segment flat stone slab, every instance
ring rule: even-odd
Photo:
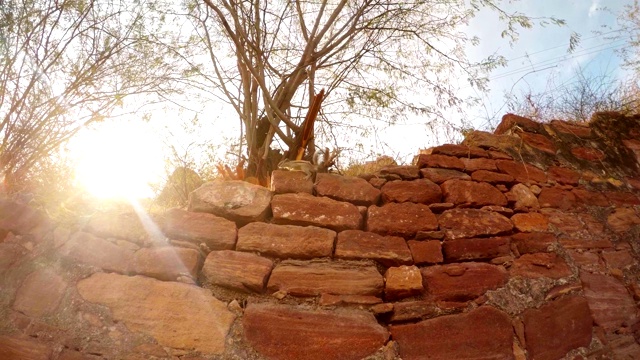
[[[161,280],[171,281],[176,279],[181,276],[187,276],[193,278],[197,278],[198,268],[201,262],[199,251],[192,249],[167,246],[156,248],[143,248],[137,251],[134,256],[134,272]]]
[[[343,202],[324,197],[317,197],[303,193],[296,194],[283,194],[275,195],[271,203],[273,214],[273,223],[285,225],[316,226],[331,229],[335,231],[340,231],[352,229],[360,229],[362,222],[362,215],[356,206],[348,202]]]
[[[281,262],[273,270],[268,283],[268,290],[272,292],[283,291],[296,296],[314,296],[326,293],[340,295],[368,295],[381,296],[384,284],[383,277],[372,263],[349,262],[345,261],[341,262],[315,261],[307,262],[291,260]]]
[[[499,235],[510,232],[513,228],[512,222],[504,216],[498,213],[489,211],[474,209],[452,209],[444,212],[438,219],[440,229],[444,231],[447,239],[470,238],[481,236]]]
[[[511,276],[521,276],[531,278],[536,278],[545,277],[554,279],[558,279],[572,275],[571,269],[563,258],[554,253],[535,253],[533,254],[526,254],[515,260],[510,269]]]
[[[589,346],[592,338],[592,320],[586,298],[578,296],[570,296],[549,303],[537,309],[528,309],[523,313],[527,349],[532,358],[538,360],[553,360],[562,358],[569,351],[576,348]]]
[[[53,353],[53,349],[46,344],[36,341],[29,337],[11,336],[0,336],[0,359],[7,360],[47,360],[52,359]]]
[[[490,205],[503,206],[507,206],[507,200],[504,194],[494,186],[485,182],[480,182],[452,179],[444,182],[441,186],[444,197],[444,201],[458,205],[463,205],[467,206],[478,207]]]
[[[492,237],[489,238],[455,239],[446,240],[443,245],[444,256],[447,262],[453,262],[475,260],[489,260],[498,257],[510,255],[510,237]]]
[[[174,282],[165,282],[140,276],[131,277],[110,273],[97,273],[78,282],[77,288],[81,296],[87,301],[107,306],[115,320],[123,322],[130,330],[144,333],[156,339],[160,345],[179,349],[199,351],[206,354],[221,354],[225,348],[225,338],[236,316],[228,310],[226,305],[211,295],[210,291],[191,285]]]
[[[442,192],[439,186],[431,180],[425,179],[416,179],[418,180],[406,181],[399,180],[387,182],[381,189],[383,203],[394,202],[408,202],[428,204],[439,203],[442,197]]]
[[[637,318],[635,302],[622,283],[614,278],[605,275],[593,274],[583,271],[580,275],[584,290],[584,294],[588,302],[595,324],[599,325],[607,332],[612,332],[616,330],[624,324],[634,324]]]
[[[175,208],[167,211],[162,218],[161,222],[163,230],[166,236],[178,240],[186,240],[197,244],[204,243],[210,250],[229,250],[234,248],[236,241],[237,230],[234,222],[212,214],[191,212]]]
[[[230,220],[242,225],[256,221],[262,221],[268,217],[270,208],[269,207],[272,196],[272,192],[261,186],[238,180],[225,181],[219,180],[215,180],[204,184],[199,188],[193,191],[189,197],[189,211],[210,213]]]
[[[404,265],[409,265],[413,263],[412,256],[406,242],[403,238],[395,236],[384,236],[369,232],[357,230],[347,230],[339,233],[335,251],[335,258],[352,259],[371,259],[377,261],[386,267]]]
[[[372,206],[368,208],[366,230],[383,235],[401,236],[407,238],[414,237],[418,231],[426,231],[437,230],[438,226],[438,220],[427,205],[406,202],[404,203],[389,203],[382,206],[383,207]]]
[[[308,259],[322,257],[331,257],[336,236],[336,232],[332,230],[311,226],[280,225],[263,223],[251,223],[241,228],[238,233],[237,251],[257,252],[263,255],[272,256],[281,258],[304,259]]]
[[[245,311],[243,318],[244,333],[248,342],[257,352],[266,357],[272,359],[320,360],[359,360],[370,355],[384,345],[389,336],[387,330],[378,323],[371,313],[364,311],[335,311],[311,310],[282,305],[260,304],[250,304]]]
[[[273,262],[266,258],[254,254],[225,250],[223,251],[215,251],[208,254],[203,267],[202,273],[206,280],[212,284],[244,292],[256,292],[260,293],[264,292],[267,279],[270,274],[273,267]]]
[[[124,239],[141,245],[148,241],[150,236],[146,231],[138,215],[132,210],[120,213],[110,212],[98,213],[92,216],[84,230],[101,238],[115,238]]]
[[[320,173],[317,176],[314,187],[318,196],[325,196],[340,201],[350,202],[356,205],[364,206],[368,206],[377,204],[380,197],[380,191],[364,179],[358,177],[344,176],[333,174]]]
[[[508,315],[490,306],[483,306],[464,314],[451,315],[425,320],[414,324],[398,325],[390,325],[390,331],[393,339],[398,342],[400,356],[403,360],[448,359],[464,360],[483,359],[510,360],[514,359],[512,348],[513,329]]]
[[[508,281],[508,273],[503,267],[484,263],[462,263],[458,264],[438,265],[422,268],[421,270],[425,290],[428,295],[435,300],[456,301],[465,301],[470,300],[482,295],[487,291],[496,289],[503,286]]]
[[[59,250],[59,254],[85,264],[95,266],[107,271],[111,271],[125,274],[130,272],[133,268],[134,260],[134,252],[127,248],[115,244],[86,232],[76,232],[71,237]]]
[[[18,290],[13,305],[13,309],[31,317],[40,317],[52,314],[57,308],[67,288],[67,284],[62,277],[51,270],[45,269],[39,269],[28,275]]]

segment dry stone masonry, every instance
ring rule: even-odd
[[[172,209],[154,218],[138,210],[89,214],[72,225],[56,224],[38,209],[6,200],[0,201],[0,360],[199,359],[349,360],[488,359],[544,360],[565,359],[640,359],[640,116],[626,117],[616,113],[596,113],[588,124],[553,121],[544,125],[509,113],[494,133],[474,131],[461,144],[437,146],[419,157],[415,166],[389,166],[378,173],[357,177],[318,173],[314,183],[299,172],[275,171],[270,190],[239,181],[213,181],[192,192],[188,209]]]

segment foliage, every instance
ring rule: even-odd
[[[501,35],[516,41],[519,29],[532,27],[533,21],[521,13],[510,14],[503,11],[494,0],[455,0],[391,2],[378,0],[297,1],[248,1],[207,0],[189,2],[186,9],[197,32],[195,40],[202,44],[208,63],[191,60],[191,79],[218,89],[216,96],[227,101],[241,119],[240,148],[246,147],[250,170],[263,176],[274,141],[294,155],[304,117],[317,90],[325,89],[327,95],[316,132],[326,142],[345,135],[345,129],[360,136],[370,135],[378,126],[356,125],[353,120],[363,118],[384,126],[411,113],[422,114],[427,121],[442,121],[446,109],[459,109],[464,100],[455,93],[459,86],[470,85],[483,91],[487,84],[486,76],[489,71],[505,63],[502,57],[494,56],[475,62],[467,58],[464,47],[477,44],[479,39],[464,32],[464,28],[475,15],[483,9],[496,12],[507,28]],[[544,23],[564,24],[560,19],[546,19]],[[313,142],[308,150],[314,152]]]
[[[67,140],[88,124],[101,121],[111,115],[131,97],[153,94],[165,94],[171,91],[169,87],[173,70],[169,56],[156,46],[152,34],[161,35],[158,23],[148,16],[152,10],[146,3],[103,0],[7,0],[0,2],[0,73],[0,174],[9,192],[36,175],[32,172],[46,167],[47,159],[59,152]]]

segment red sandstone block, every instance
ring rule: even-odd
[[[421,154],[420,153],[417,166],[420,168],[430,167],[433,168],[440,168],[460,170],[464,169],[464,165],[461,160],[456,157],[443,155]]]
[[[270,260],[254,254],[225,250],[222,251],[214,251],[209,254],[206,259],[202,270],[202,274],[209,283],[239,291],[246,292],[253,292],[263,293],[268,278],[274,263]]]
[[[572,275],[572,272],[568,265],[563,258],[553,253],[536,253],[534,254],[526,254],[515,260],[510,270],[511,276],[521,276],[530,278],[549,277],[547,278],[557,279]]]
[[[237,251],[256,252],[268,256],[272,256],[284,258],[307,259],[321,257],[328,257],[332,255],[336,234],[333,230],[310,226],[279,225],[256,222],[245,225],[238,232]]]
[[[497,160],[496,164],[499,170],[504,173],[508,174],[514,177],[517,182],[523,183],[527,183],[534,182],[543,183],[547,181],[547,176],[545,172],[529,164],[524,164],[520,162],[509,160]]]
[[[442,246],[440,241],[437,240],[423,241],[410,240],[407,242],[412,254],[415,265],[434,264],[443,262]]]
[[[422,277],[419,269],[415,266],[402,266],[398,267],[390,267],[385,274],[385,297],[387,300],[404,298],[420,294],[423,290],[423,286]]]
[[[387,267],[391,266],[408,265],[413,263],[412,255],[405,241],[402,237],[392,236],[383,236],[370,232],[366,232],[358,230],[347,230],[339,233],[335,251],[335,258],[352,259],[371,259],[377,261]]]
[[[537,309],[529,309],[525,311],[523,316],[525,325],[526,347],[532,359],[541,360],[553,360],[562,358],[569,351],[576,348],[590,346],[592,334],[592,320],[588,304],[585,298],[578,296],[570,296],[551,302]]]
[[[528,132],[536,133],[541,132],[543,128],[542,124],[527,118],[509,113],[509,114],[504,115],[501,122],[495,130],[494,134],[500,135],[505,133],[510,130],[516,126],[522,130]]]
[[[380,196],[380,191],[364,179],[358,177],[344,176],[333,174],[322,173],[317,175],[316,181],[314,188],[318,196],[325,196],[340,201],[349,202],[358,205],[367,206],[377,204]]]
[[[422,177],[430,180],[438,184],[439,184],[451,179],[470,180],[471,178],[470,176],[460,171],[448,169],[430,168],[424,168],[420,170],[420,172]]]
[[[556,154],[557,148],[552,140],[545,136],[540,134],[536,134],[525,132],[519,134],[520,136],[526,144],[536,149],[549,154],[554,155]]]
[[[273,223],[285,225],[315,226],[327,228],[337,231],[352,229],[360,229],[362,221],[362,216],[355,205],[347,202],[341,202],[325,197],[317,197],[303,193],[296,194],[279,194],[274,196],[271,202],[271,206],[273,214]]]
[[[383,203],[394,202],[408,202],[428,204],[439,203],[442,197],[442,192],[440,186],[428,179],[419,179],[411,181],[402,181],[400,180],[387,182],[381,189]]]
[[[633,324],[637,321],[637,310],[633,299],[623,284],[614,278],[609,276],[597,274],[591,274],[587,272],[581,272],[580,276],[584,289],[584,294],[588,301],[591,312],[596,324],[600,326],[607,332],[612,332],[616,330],[624,324],[628,325]]]
[[[561,184],[578,185],[580,177],[579,173],[573,170],[567,168],[555,166],[551,166],[547,171],[550,180],[556,181]]]
[[[590,191],[583,189],[576,188],[571,191],[576,197],[577,202],[589,206],[593,206],[608,207],[610,204],[606,197],[600,192]]]
[[[557,238],[553,233],[541,232],[533,232],[529,233],[519,233],[512,235],[511,240],[516,247],[519,253],[523,254],[545,252],[549,252],[553,246],[557,243]]]
[[[571,149],[571,153],[578,158],[585,160],[596,162],[594,161],[601,161],[604,159],[605,155],[601,150],[585,147],[575,147]]]
[[[512,222],[507,218],[499,213],[482,210],[472,209],[452,209],[444,212],[438,219],[440,229],[444,231],[447,239],[470,238],[487,235],[499,235],[510,232],[513,227]]]
[[[490,156],[487,151],[476,146],[459,145],[451,144],[447,144],[438,146],[431,149],[431,154],[438,155],[444,155],[457,157],[462,158],[486,158]]]
[[[511,221],[513,222],[516,229],[521,232],[544,232],[548,231],[548,226],[549,224],[547,216],[539,213],[520,213],[512,216]]]
[[[461,158],[461,160],[465,166],[465,171],[469,172],[473,172],[478,170],[497,171],[497,167],[495,163],[495,160],[491,159],[483,158]]]
[[[539,203],[542,208],[548,207],[561,209],[563,210],[567,210],[575,207],[576,199],[575,195],[571,192],[555,187],[553,188],[543,188],[538,198]]]
[[[489,260],[498,257],[510,255],[510,241],[509,237],[494,237],[492,238],[455,239],[446,240],[443,245],[443,250],[445,258],[448,262],[455,262],[469,260]]]
[[[479,182],[485,182],[495,184],[499,183],[504,184],[513,183],[514,179],[511,175],[505,174],[484,170],[477,170],[471,174],[472,180]]]
[[[437,230],[438,224],[437,219],[427,205],[411,203],[389,203],[382,206],[383,207],[372,206],[368,208],[366,230],[383,235],[401,236],[407,238],[411,238],[419,231],[426,231]]]
[[[564,121],[558,120],[552,120],[551,125],[555,130],[561,133],[568,134],[581,138],[591,138],[591,129],[587,126],[581,124],[573,123],[569,123]]]
[[[490,265],[491,264],[470,262],[466,263],[443,265],[437,265],[426,267],[421,269],[425,290],[429,298],[436,300],[455,301],[466,301],[474,299],[482,295],[487,291],[496,289],[503,286],[506,282],[508,278],[508,273],[502,266]]]
[[[499,190],[490,184],[486,183],[480,183],[472,181],[456,180],[448,180],[441,185],[444,197],[444,201],[459,205],[479,207],[487,205],[507,206],[507,200],[504,194]]]

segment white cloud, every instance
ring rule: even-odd
[[[600,3],[599,5],[600,0],[593,0],[588,12],[588,17],[591,17],[589,18],[596,16],[598,8],[600,7]]]

